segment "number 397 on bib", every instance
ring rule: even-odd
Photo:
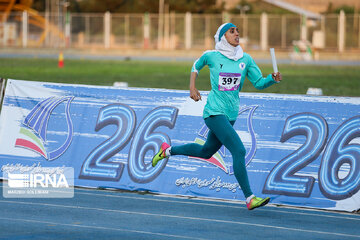
[[[239,89],[239,87],[241,80],[241,74],[239,73],[219,73],[218,89],[221,91],[234,91]]]

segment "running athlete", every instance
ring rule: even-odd
[[[201,57],[195,61],[191,70],[190,83],[190,97],[195,101],[201,100],[201,95],[195,86],[195,82],[199,72],[207,64],[210,70],[211,89],[203,113],[203,117],[209,130],[207,139],[204,145],[193,143],[177,146],[170,146],[166,143],[162,144],[159,151],[152,159],[153,168],[159,161],[172,155],[184,155],[208,159],[219,150],[222,144],[232,153],[234,174],[241,188],[246,199],[247,208],[251,210],[265,205],[270,201],[269,197],[264,198],[255,197],[250,187],[245,162],[246,150],[241,140],[233,126],[238,116],[239,108],[239,91],[241,90],[246,76],[257,89],[263,89],[281,81],[282,77],[280,73],[273,73],[264,78],[259,68],[254,61],[251,56],[244,52],[239,45],[239,32],[236,26],[231,23],[225,23],[219,27],[215,36],[215,50],[205,51]]]

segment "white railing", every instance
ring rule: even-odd
[[[360,18],[358,14],[346,16],[343,12],[338,15],[325,15],[318,19],[307,19],[298,15],[269,15],[265,13],[258,15],[240,15],[218,14],[211,15],[205,14],[201,15],[188,13],[184,14],[169,13],[160,16],[156,14],[112,14],[108,13],[102,14],[73,14],[53,16],[45,16],[45,14],[34,15],[24,12],[22,13],[12,13],[6,23],[0,23],[0,47],[49,47],[72,48],[103,48],[107,49],[126,48],[163,49],[208,49],[213,47],[213,37],[218,26],[225,21],[231,21],[239,27],[242,45],[251,50],[266,50],[270,47],[285,49],[292,49],[296,41],[306,41],[315,48],[336,50],[340,52],[351,50],[360,50]]]

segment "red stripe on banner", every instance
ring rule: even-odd
[[[46,155],[38,146],[33,143],[29,141],[24,139],[18,138],[17,140],[16,138],[15,146],[18,147],[24,147],[34,151],[40,154],[44,157],[47,158]]]
[[[198,159],[204,161],[205,161],[214,165],[220,168],[226,173],[228,172],[227,170],[216,158],[212,157],[208,159],[201,158],[195,157],[189,157],[191,158]]]

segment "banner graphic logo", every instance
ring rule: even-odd
[[[15,143],[15,147],[19,147],[28,149],[35,152],[39,154],[49,161],[56,159],[64,153],[70,145],[72,140],[73,134],[73,125],[72,121],[70,117],[70,104],[74,97],[50,97],[38,103],[26,117],[20,130],[21,137],[17,138]],[[47,142],[46,137],[48,123],[51,115],[54,109],[62,102],[65,102],[65,112],[67,127],[67,137],[64,143],[59,147],[55,150],[48,152],[45,148],[43,144]]]

